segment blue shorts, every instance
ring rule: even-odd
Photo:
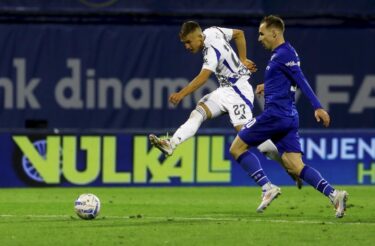
[[[277,147],[281,156],[285,152],[302,153],[299,137],[298,129],[299,127],[299,120],[298,115],[294,117],[282,117],[266,114],[264,113],[253,119],[243,126],[241,130],[238,135],[242,140],[250,146],[257,146],[269,139],[271,139]]]

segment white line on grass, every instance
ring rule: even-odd
[[[179,221],[230,221],[253,222],[261,222],[278,223],[301,224],[322,224],[335,225],[339,224],[348,225],[368,225],[375,226],[375,222],[347,222],[340,220],[336,222],[328,221],[304,220],[294,220],[272,219],[246,218],[231,218],[209,217],[161,217],[153,216],[133,215],[128,216],[102,216],[98,218],[115,219],[142,220],[154,220]],[[4,214],[0,214],[0,218],[33,218],[37,219],[50,218],[64,218],[68,219],[74,216],[72,215],[24,215]]]

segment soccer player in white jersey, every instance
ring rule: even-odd
[[[246,57],[246,42],[243,31],[235,29],[212,27],[205,29],[203,32],[198,23],[193,21],[183,23],[180,33],[180,38],[186,49],[194,54],[203,51],[203,58],[204,62],[200,72],[188,85],[178,92],[170,95],[169,101],[176,105],[186,96],[190,94],[196,90],[206,82],[212,73],[215,73],[220,87],[205,96],[199,101],[197,107],[192,111],[188,120],[182,125],[178,129],[171,138],[165,139],[159,138],[151,133],[149,137],[152,144],[159,149],[166,155],[172,155],[174,149],[185,140],[195,135],[202,122],[207,119],[211,119],[224,114],[229,114],[230,120],[237,132],[241,129],[243,125],[253,118],[252,114],[254,95],[252,87],[249,82],[251,71],[256,71],[256,65]],[[258,170],[250,169],[246,166],[241,166],[255,181],[262,189],[265,194],[257,211],[262,212],[280,193],[280,188],[271,184],[267,177],[261,180],[257,180],[258,172],[262,170],[260,165]],[[272,159],[277,160],[281,162],[277,149],[272,142],[269,140],[259,146],[258,149]],[[234,39],[238,52],[238,57],[228,42]]]

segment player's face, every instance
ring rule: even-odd
[[[259,30],[258,35],[259,33],[258,41],[263,45],[265,49],[270,50],[272,50],[274,45],[273,44],[275,40],[275,35],[271,28],[266,28],[266,23],[262,23],[259,27]]]
[[[198,51],[202,50],[203,46],[203,37],[201,32],[200,31],[197,31],[190,33],[180,40],[184,43],[185,48],[189,51],[193,53],[197,53]]]

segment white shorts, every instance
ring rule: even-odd
[[[239,81],[232,87],[220,87],[208,94],[203,97],[198,103],[203,103],[207,106],[211,113],[213,118],[223,114],[228,113],[232,124],[234,127],[245,124],[253,117],[252,110],[253,106],[254,96],[253,90],[249,82],[247,80],[243,81]]]

